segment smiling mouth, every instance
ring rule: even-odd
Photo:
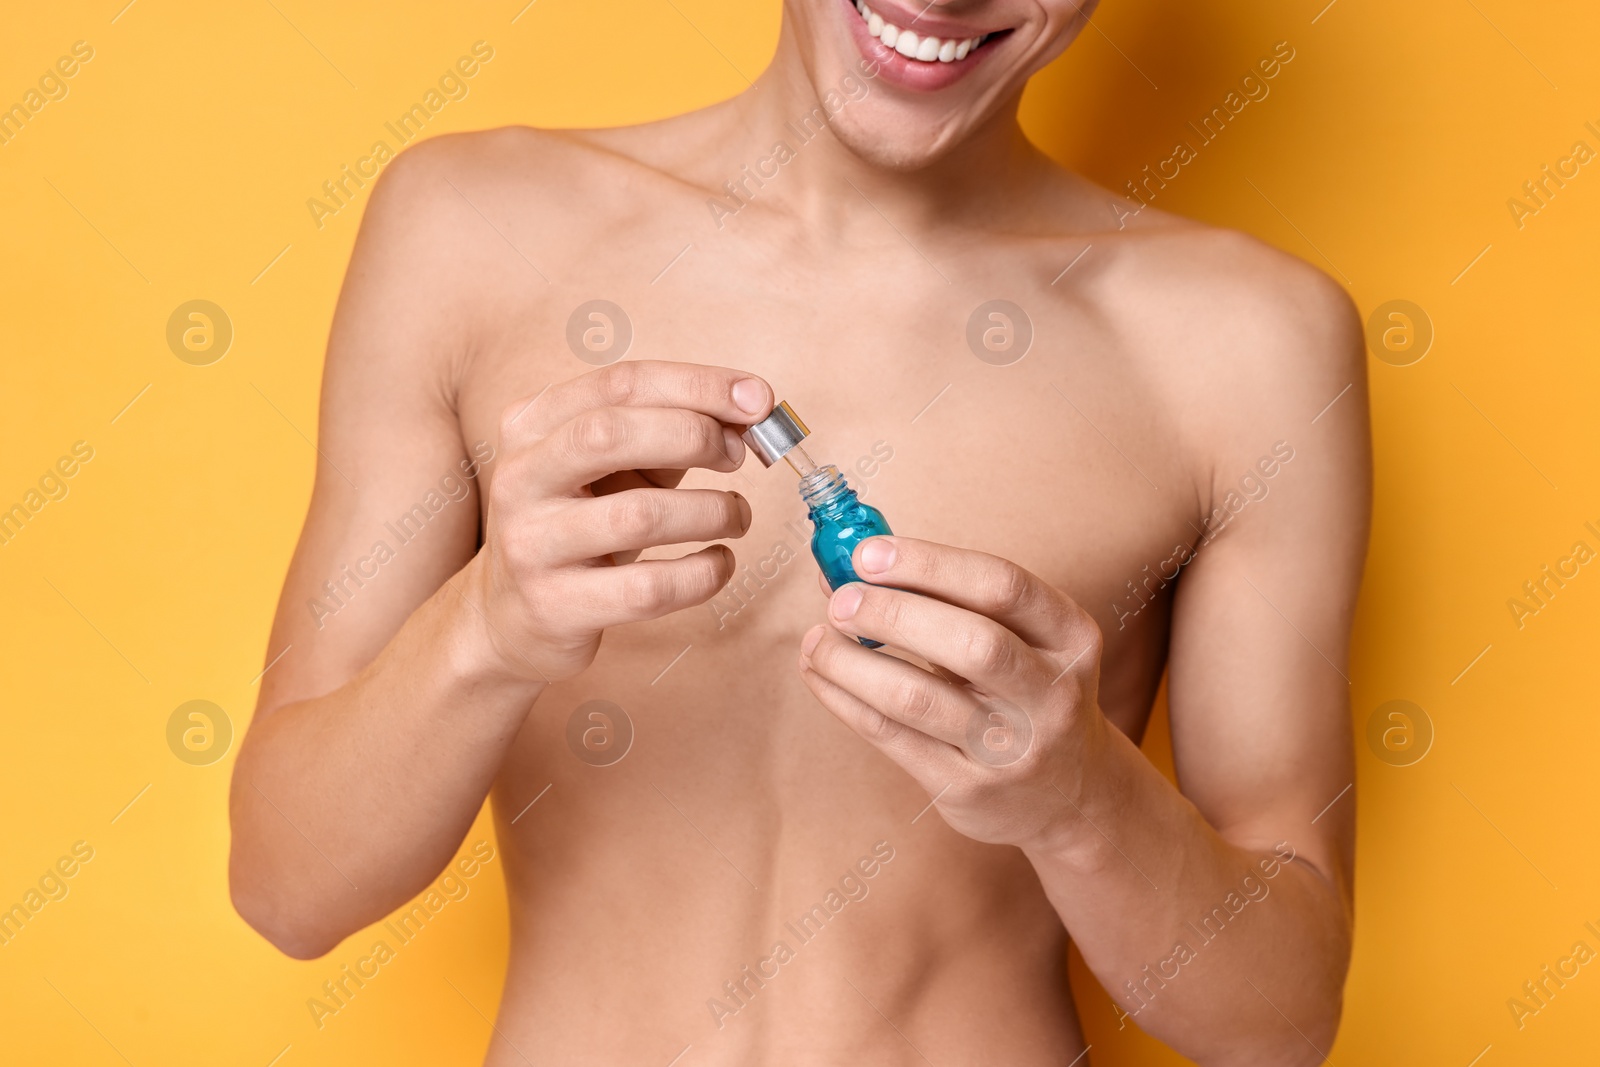
[[[861,18],[866,22],[868,33],[907,59],[929,64],[955,62],[966,58],[969,53],[979,48],[996,34],[984,34],[967,38],[952,39],[918,35],[886,21],[863,0],[854,0],[854,5]]]

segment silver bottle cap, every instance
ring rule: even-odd
[[[809,435],[809,431],[787,402],[780,402],[766,419],[748,428],[742,435],[743,440],[757,456],[765,467],[770,467],[792,450]]]

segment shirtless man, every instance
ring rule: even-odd
[[[1345,661],[1367,529],[1369,482],[1363,343],[1348,299],[1324,275],[1251,239],[1142,209],[1054,165],[1025,140],[1015,118],[1023,84],[1085,28],[1074,0],[956,0],[928,5],[787,0],[776,58],[749,92],[700,112],[632,129],[550,132],[519,127],[432,139],[394,160],[372,194],[330,334],[314,495],[276,617],[258,710],[234,772],[231,885],[240,915],[292,957],[314,958],[424,889],[450,861],[489,796],[508,888],[512,945],[489,1064],[1005,1064],[1089,1063],[1065,965],[1069,936],[1115,1003],[1092,993],[1082,1010],[1123,1015],[1200,1064],[1318,1064],[1334,1040],[1350,948],[1354,794]],[[786,398],[813,428],[812,451],[840,465],[897,530],[856,550],[862,582],[819,598],[792,473],[749,462],[738,434]],[[1136,748],[1166,670],[1177,789]],[[625,360],[594,370],[565,339],[575,310],[598,297],[625,310],[577,318],[598,350],[632,330]],[[633,732],[617,763],[568,740],[575,729]],[[422,502],[425,528],[401,546],[386,525]],[[969,317],[994,298],[1023,310],[976,316],[990,348],[968,346]],[[578,710],[594,699],[623,709],[603,720]]]

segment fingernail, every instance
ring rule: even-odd
[[[740,379],[732,388],[732,397],[741,411],[751,415],[759,415],[766,409],[768,401],[767,389],[763,383],[755,379]]]
[[[863,570],[876,573],[885,572],[893,566],[896,558],[896,550],[892,542],[883,538],[873,538],[864,542],[860,551],[860,562]]]
[[[723,426],[724,446],[725,450],[731,461],[741,465],[744,457],[744,445],[738,433],[731,428]]]
[[[800,648],[803,656],[807,657],[811,655],[823,636],[825,628],[819,625],[810,629],[803,637]]]
[[[734,499],[739,509],[741,533],[748,531],[752,518],[752,511],[749,502],[740,494],[732,491],[730,494]]]
[[[835,618],[842,621],[851,619],[856,613],[863,598],[863,592],[857,584],[849,584],[837,591],[832,597],[832,612]]]

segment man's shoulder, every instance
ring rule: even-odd
[[[402,150],[384,170],[375,200],[387,199],[389,207],[402,207],[413,212],[458,199],[463,186],[487,190],[509,186],[523,192],[545,187],[549,189],[570,188],[570,181],[594,167],[597,153],[581,137],[565,131],[519,126],[509,126],[491,129],[443,134],[416,143]]]
[[[1333,395],[1327,389],[1359,381],[1364,366],[1361,326],[1352,301],[1338,281],[1312,264],[1245,233],[1168,216],[1104,234],[1102,264],[1086,281],[1107,321],[1128,340],[1128,348],[1166,385],[1174,402],[1192,409],[1196,400],[1230,416],[1231,426],[1250,425],[1309,404],[1322,405]]]
[[[405,257],[408,249],[432,256],[442,249],[459,251],[458,267],[476,263],[473,244],[502,255],[508,242],[520,251],[525,240],[544,254],[563,261],[613,233],[626,230],[651,210],[652,198],[646,188],[665,177],[639,149],[644,126],[610,130],[567,130],[511,126],[437,136],[405,148],[384,170],[367,211],[364,228],[398,238],[391,246],[393,254]]]
[[[1349,327],[1355,313],[1347,293],[1333,277],[1312,264],[1245,233],[1169,215],[1142,225],[1104,234],[1108,265],[1103,275],[1114,297],[1153,315],[1155,324],[1225,335],[1232,343],[1273,340],[1283,331],[1301,331],[1320,336]]]

